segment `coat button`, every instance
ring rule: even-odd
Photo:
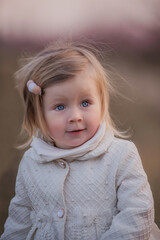
[[[64,209],[59,209],[58,213],[57,211],[57,215],[60,219],[61,218],[64,216]]]
[[[59,164],[62,168],[66,168],[66,163],[62,160],[61,160],[58,162]]]

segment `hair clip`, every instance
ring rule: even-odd
[[[42,91],[40,87],[32,80],[29,80],[27,83],[27,87],[29,91],[29,92],[33,93],[37,95],[41,95]]]

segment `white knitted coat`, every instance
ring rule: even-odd
[[[16,194],[10,203],[9,212],[9,216],[6,222],[4,234],[0,238],[2,240],[89,240],[135,240],[160,239],[153,236],[154,216],[153,201],[151,191],[136,148],[133,143],[115,138],[110,130],[106,131],[104,122],[93,138],[81,146],[70,150],[59,149],[48,144],[39,138],[34,138],[30,148],[24,155],[19,167],[16,183]]]

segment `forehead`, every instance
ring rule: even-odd
[[[44,97],[46,98],[47,96],[50,97],[50,95],[53,99],[58,96],[63,96],[67,95],[71,97],[72,96],[76,96],[78,93],[78,95],[83,94],[93,95],[97,93],[97,86],[95,78],[95,74],[92,69],[88,68],[84,69],[86,70],[80,72],[76,74],[76,76],[71,78],[54,83],[50,86],[45,89],[45,93]]]

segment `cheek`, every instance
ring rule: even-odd
[[[98,117],[96,117],[93,119],[91,124],[92,124],[93,131],[97,131],[97,130],[101,123],[101,121],[100,117],[96,116]]]
[[[98,114],[94,114],[94,113],[89,116],[88,122],[88,126],[90,126],[90,130],[94,132],[96,132],[101,123],[101,112],[100,111],[96,113]]]
[[[46,120],[47,126],[49,130],[51,133],[52,134],[56,133],[56,132],[60,131],[61,128],[62,130],[63,123],[62,125],[62,120],[60,119],[63,119],[55,116],[56,115],[50,114],[46,114],[45,118]]]
[[[57,122],[55,118],[55,120],[50,122],[50,125],[51,129],[59,131],[61,128],[62,130],[62,127],[63,125],[61,120],[59,118]]]
[[[89,116],[91,122],[95,123],[93,124],[98,124],[98,121],[100,123],[102,118],[102,114],[101,107],[99,104],[92,112]]]

